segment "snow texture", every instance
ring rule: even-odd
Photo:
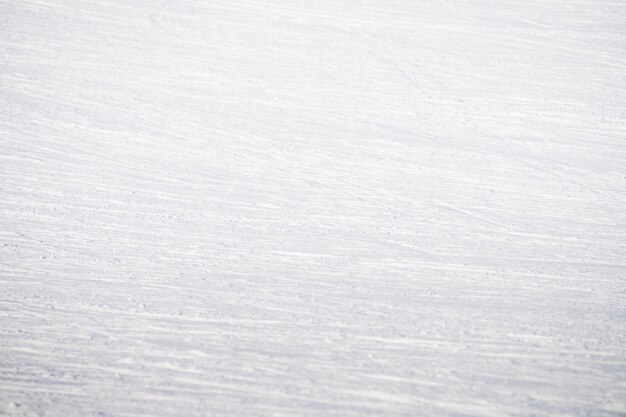
[[[157,1],[139,0],[0,0],[0,414],[11,416],[188,416],[626,416],[626,2],[619,0],[344,0]]]

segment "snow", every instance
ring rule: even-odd
[[[0,6],[0,412],[10,416],[617,416],[626,414],[626,24],[626,2],[605,0],[569,2],[558,0],[422,0],[288,1],[4,0]]]

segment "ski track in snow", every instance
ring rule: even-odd
[[[388,1],[286,1],[5,0],[0,2],[0,410],[2,416],[624,416],[626,408],[626,3],[619,1],[508,0]]]

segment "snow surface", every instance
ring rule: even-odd
[[[0,9],[0,414],[14,416],[626,416],[626,2],[619,0],[421,0],[284,1],[1,0]]]

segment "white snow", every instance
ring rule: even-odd
[[[0,415],[17,416],[624,416],[626,407],[626,1],[350,0],[289,1],[3,0],[0,9]]]

